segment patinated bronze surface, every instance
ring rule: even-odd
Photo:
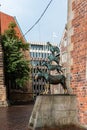
[[[55,54],[60,55],[60,51],[59,47],[55,46],[52,46],[48,41],[47,43],[50,48],[50,50],[54,56]]]
[[[46,66],[48,69],[49,70],[55,70],[55,68],[58,72],[58,73],[62,72],[61,68],[63,67],[59,65],[53,65],[49,63],[51,62],[43,61],[42,64],[42,66]]]
[[[64,91],[65,90],[67,89],[66,85],[66,81],[65,83],[66,79],[65,76],[61,74],[55,76],[54,74],[54,76],[50,74],[49,74],[46,72],[40,71],[40,69],[35,77],[36,79],[39,78],[43,78],[48,82],[51,84],[59,84],[60,83],[63,87]]]
[[[59,65],[60,59],[60,51],[58,47],[56,46],[57,47],[52,46],[49,42],[47,43],[50,48],[51,53],[49,57],[48,55],[48,61],[44,61],[39,65],[44,66],[46,66],[48,70],[48,74],[47,72],[44,72],[38,68],[37,67],[38,72],[35,77],[36,78],[41,79],[39,78],[43,78],[48,82],[46,83],[53,84],[61,84],[63,87],[65,94],[67,89],[66,83],[66,79],[62,72],[62,66]],[[56,75],[51,75],[50,72],[51,71],[53,70],[57,70],[58,74]],[[55,62],[57,64],[52,64],[52,62]]]
[[[52,61],[54,61],[58,64],[59,64],[60,58],[60,56],[58,55],[56,56],[52,54],[51,53],[49,57],[48,55],[48,59],[51,65]]]

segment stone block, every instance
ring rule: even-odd
[[[60,125],[72,124],[76,124],[78,123],[77,112],[77,107],[76,96],[74,95],[45,95],[47,96],[43,95],[45,96],[38,96],[35,103],[31,116],[29,122],[28,127],[33,129],[34,130],[35,128],[42,127],[54,127]]]

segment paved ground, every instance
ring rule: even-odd
[[[32,103],[31,105],[20,105],[16,106],[4,107],[0,108],[0,130],[29,130],[28,127],[28,123],[33,107]],[[82,129],[75,126],[68,126],[70,127],[66,126],[65,128],[65,126],[61,128],[40,128],[35,130],[85,130],[87,129]]]
[[[28,130],[28,126],[27,128],[28,124],[29,118],[30,117],[33,106],[32,104],[30,105],[22,105],[16,106],[4,107],[0,108],[0,130]]]

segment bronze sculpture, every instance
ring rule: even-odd
[[[57,75],[55,76],[54,74],[54,76],[50,74],[49,74],[46,72],[44,72],[38,69],[38,73],[35,75],[35,79],[39,78],[37,79],[42,78],[43,78],[48,82],[50,83],[48,84],[54,84],[55,85],[60,83],[63,87],[64,91],[65,94],[67,90],[66,84],[66,80],[65,76],[61,74],[62,75]]]
[[[48,61],[43,61],[41,64],[41,66],[46,66],[48,70],[48,72],[44,72],[38,68],[37,67],[38,72],[35,77],[36,78],[41,79],[39,78],[44,78],[47,82],[48,84],[49,82],[49,92],[50,90],[50,84],[61,84],[64,90],[64,93],[67,93],[66,79],[62,72],[61,68],[63,67],[59,65],[60,57],[60,51],[58,47],[57,46],[55,47],[53,46],[49,43],[47,43],[50,48],[51,53],[49,57],[48,55]],[[53,70],[57,70],[58,74],[56,75],[51,75],[50,72],[51,71]],[[55,62],[55,64],[52,64],[52,62]]]
[[[45,66],[49,69],[47,70],[55,70],[55,68],[58,72],[59,73],[64,72],[61,70],[62,66],[58,65],[53,65],[49,63],[51,62],[43,61],[41,65],[44,66]]]
[[[47,43],[50,48],[50,50],[54,56],[54,54],[60,55],[60,49],[56,46],[52,46],[48,41]]]
[[[55,61],[58,65],[60,60],[60,59],[59,55],[56,56],[52,54],[51,53],[49,57],[48,55],[48,59],[51,65],[52,61]]]

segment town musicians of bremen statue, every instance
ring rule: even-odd
[[[56,46],[52,46],[49,42],[47,43],[50,48],[51,53],[47,58],[49,59],[46,61],[44,60],[41,64],[41,66],[46,66],[48,71],[48,72],[45,72],[38,68],[38,65],[37,68],[38,72],[35,76],[35,79],[39,79],[44,78],[45,79],[47,84],[49,84],[49,88],[48,91],[49,89],[48,93],[50,93],[50,84],[57,85],[57,84],[61,84],[64,90],[64,93],[67,93],[66,78],[63,74],[62,69],[61,71],[62,67],[62,65],[61,67],[59,63],[60,61],[60,49]],[[55,75],[50,74],[50,71],[54,71],[52,70],[57,70],[57,73],[59,74]],[[55,62],[57,64],[52,64],[52,62]]]

